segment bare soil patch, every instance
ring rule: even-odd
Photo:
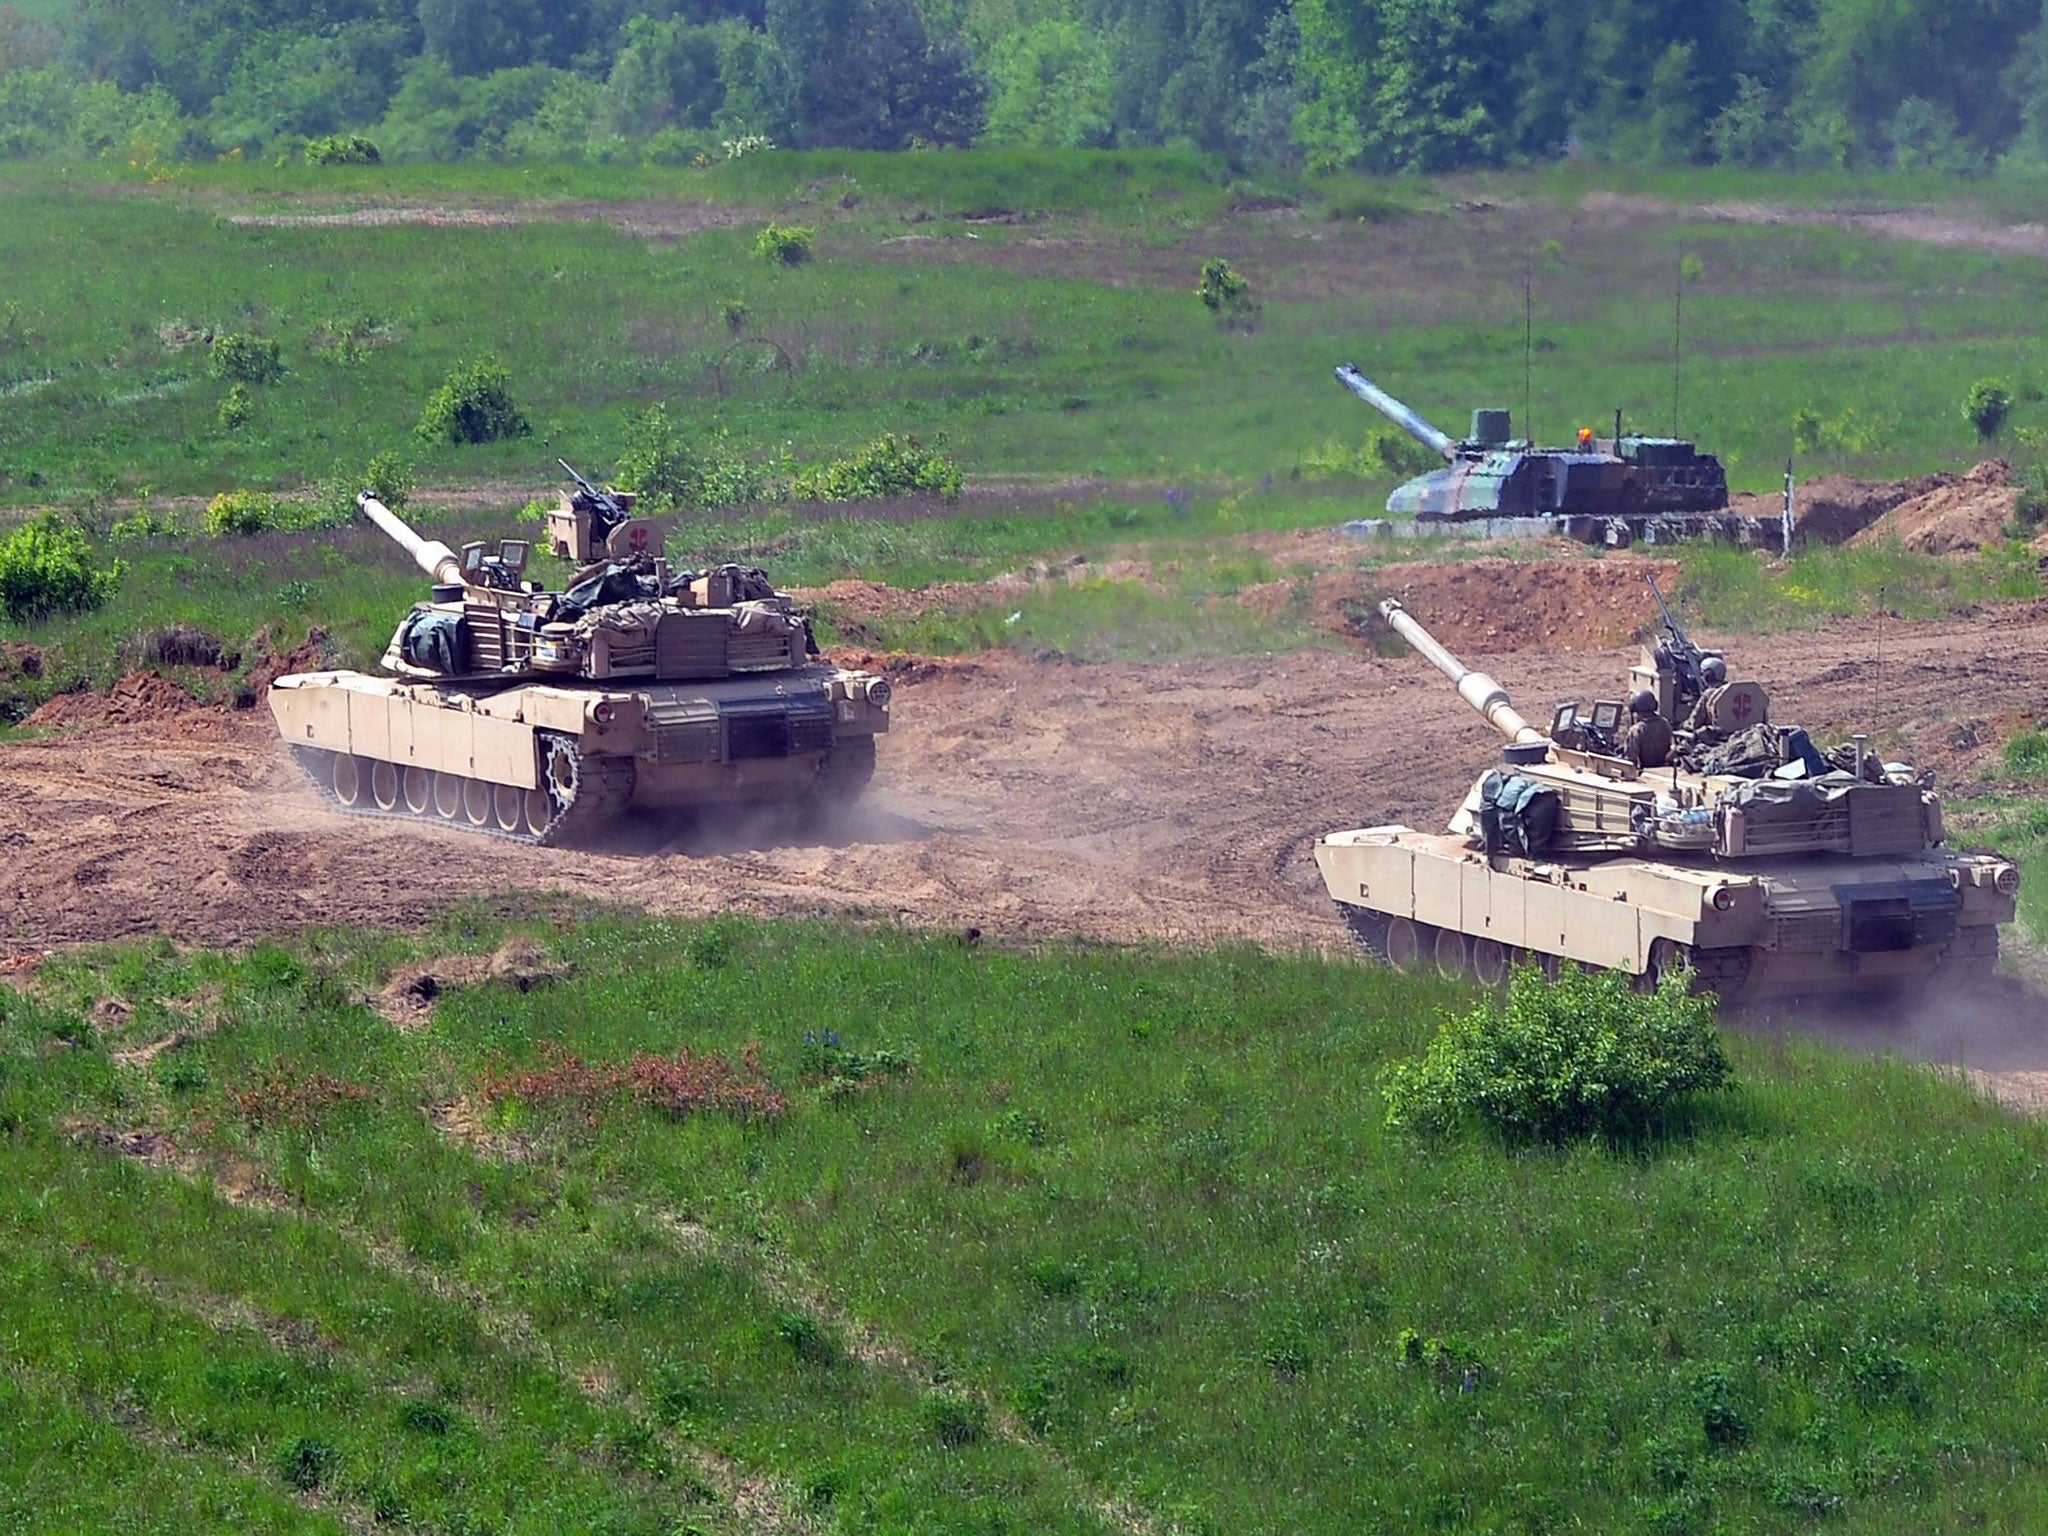
[[[23,725],[45,728],[162,722],[205,711],[208,707],[184,689],[151,669],[128,674],[108,693],[81,692],[57,695],[25,717]]]
[[[530,940],[515,935],[490,956],[452,955],[402,967],[371,999],[372,1006],[389,1021],[403,1029],[421,1028],[429,1019],[435,1002],[447,991],[491,981],[507,981],[522,993],[567,975],[567,967],[555,961]]]
[[[1942,477],[1940,483],[1896,506],[1849,542],[1853,545],[1893,542],[1916,552],[1938,555],[1975,553],[2004,538],[2004,531],[2014,520],[2020,492],[2005,461],[1991,461],[1977,465],[1964,476]]]
[[[570,222],[606,225],[627,234],[656,241],[674,241],[702,231],[757,220],[759,215],[752,210],[730,206],[662,200],[617,202],[550,202],[459,205],[401,201],[353,208],[314,208],[274,211],[236,210],[223,215],[230,224],[252,227],[305,228],[349,228],[411,226],[464,229],[506,228],[537,223]]]

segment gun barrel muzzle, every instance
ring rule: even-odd
[[[1417,440],[1448,461],[1457,458],[1457,444],[1453,439],[1410,408],[1381,389],[1349,363],[1335,368],[1335,377],[1357,396],[1380,411]]]
[[[436,584],[463,583],[461,561],[452,549],[440,541],[423,539],[420,535],[370,493],[364,492],[357,497],[357,504],[371,522],[410,554],[414,561]]]

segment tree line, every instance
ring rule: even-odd
[[[2048,32],[2038,0],[553,0],[80,0],[61,24],[0,7],[0,155],[270,153],[341,132],[365,134],[386,158],[690,159],[756,143],[883,149],[974,143],[1050,147],[1183,145],[1244,165],[1418,173],[1557,160],[1914,170],[1973,175],[1999,168],[2048,170]]]

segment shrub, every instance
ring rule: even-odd
[[[1204,263],[1195,293],[1225,329],[1251,329],[1256,327],[1260,306],[1251,296],[1248,280],[1221,258],[1212,258]]]
[[[286,526],[287,518],[283,507],[276,497],[264,492],[247,490],[235,490],[217,494],[209,504],[203,519],[203,528],[210,536],[247,535],[275,531]]]
[[[979,1399],[942,1394],[925,1398],[919,1410],[927,1434],[940,1448],[957,1449],[972,1445],[986,1438],[988,1431],[988,1414],[985,1406]]]
[[[375,165],[381,163],[381,155],[377,145],[368,138],[353,134],[335,134],[310,139],[305,148],[304,157],[308,164],[324,166],[349,165]]]
[[[1462,1017],[1448,1018],[1423,1057],[1389,1065],[1380,1078],[1392,1126],[1441,1134],[1477,1124],[1510,1142],[1557,1141],[1596,1135],[1616,1140],[1640,1137],[1662,1128],[1699,1095],[1727,1086],[1732,1072],[1712,1023],[1712,999],[1689,995],[1684,973],[1669,974],[1654,993],[1639,993],[1623,972],[1588,972],[1568,965],[1554,983],[1533,967],[1517,972],[1505,1000],[1489,999]]]
[[[261,385],[274,382],[285,374],[280,345],[276,340],[247,333],[225,332],[216,336],[210,345],[209,358],[211,371],[216,377],[245,384]]]
[[[532,428],[511,397],[509,370],[495,358],[485,355],[456,370],[429,399],[416,434],[425,441],[477,444],[530,435]]]
[[[284,1443],[277,1452],[276,1461],[278,1471],[285,1481],[298,1490],[308,1492],[317,1490],[331,1479],[340,1466],[340,1454],[334,1446],[315,1437],[298,1436]]]
[[[768,500],[772,492],[766,474],[736,450],[723,429],[715,430],[705,442],[691,444],[674,428],[662,403],[650,407],[628,430],[627,445],[619,461],[616,484],[642,498],[650,511],[684,506],[714,508]]]
[[[115,590],[124,569],[120,561],[96,570],[92,564],[92,550],[83,532],[48,513],[38,520],[20,526],[0,542],[0,609],[11,622],[27,623],[59,613],[87,611],[102,606]]]
[[[780,226],[770,222],[756,237],[754,248],[758,256],[788,266],[800,265],[810,259],[815,237],[815,230],[806,226]]]
[[[964,483],[957,465],[935,447],[927,450],[915,437],[890,433],[874,439],[849,457],[802,469],[793,479],[791,494],[798,500],[849,501],[918,493],[932,494],[948,500],[957,499]]]
[[[1334,438],[1304,453],[1297,466],[1298,474],[1314,480],[1374,479],[1389,476],[1411,477],[1441,466],[1441,460],[1405,433],[1387,428],[1369,431],[1363,443],[1355,449]]]
[[[1962,406],[1963,416],[1974,428],[1980,441],[1988,442],[1997,438],[2010,415],[2012,399],[2009,389],[2000,381],[1988,378],[1979,380],[1970,387]]]
[[[2030,536],[2048,521],[2048,465],[2036,463],[2027,466],[2021,474],[2014,515],[2016,526],[2025,536]]]
[[[252,407],[252,397],[246,384],[239,381],[231,384],[218,409],[218,423],[223,432],[236,432],[248,423]]]
[[[2048,778],[2048,734],[2036,727],[2016,734],[2005,742],[2003,752],[2005,771],[2015,778],[2037,779]]]

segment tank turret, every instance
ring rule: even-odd
[[[1584,429],[1575,448],[1543,448],[1513,437],[1511,413],[1498,409],[1475,410],[1470,436],[1456,441],[1347,363],[1335,369],[1339,382],[1445,461],[1447,468],[1429,471],[1398,486],[1388,497],[1388,511],[1427,524],[1529,522],[1538,530],[1555,531],[1583,542],[1619,546],[1709,533],[1752,544],[1764,534],[1757,519],[1730,516],[1725,472],[1719,460],[1683,440],[1624,435],[1618,411],[1613,438],[1601,439]]]
[[[382,660],[385,677],[346,671],[286,675],[274,684],[268,700],[281,731],[316,784],[342,809],[443,822],[530,841],[556,843],[588,838],[630,807],[669,808],[740,802],[844,803],[860,793],[874,769],[876,736],[888,728],[892,689],[884,678],[819,662],[808,618],[757,569],[728,564],[701,571],[672,571],[653,525],[627,518],[601,525],[605,552],[557,592],[526,576],[532,545],[521,539],[450,546],[424,537],[367,493],[358,506],[431,579],[430,597],[404,615]],[[637,527],[654,531],[624,547],[618,536]]]
[[[1983,973],[1996,964],[1999,925],[2012,920],[2020,873],[2010,860],[1946,848],[1939,800],[1909,765],[1881,763],[1862,736],[1829,754],[1817,750],[1804,731],[1761,720],[1734,733],[1705,718],[1671,763],[1645,769],[1623,752],[1628,706],[1619,700],[1557,705],[1548,732],[1529,725],[1494,678],[1465,665],[1392,599],[1379,607],[1386,621],[1454,684],[1461,699],[1504,739],[1501,761],[1476,781],[1442,835],[1383,825],[1319,838],[1315,856],[1340,913],[1370,949],[1398,965],[1431,964],[1498,982],[1514,962],[1575,960],[1652,979],[1679,969],[1728,999],[1892,989],[1943,975]]]

